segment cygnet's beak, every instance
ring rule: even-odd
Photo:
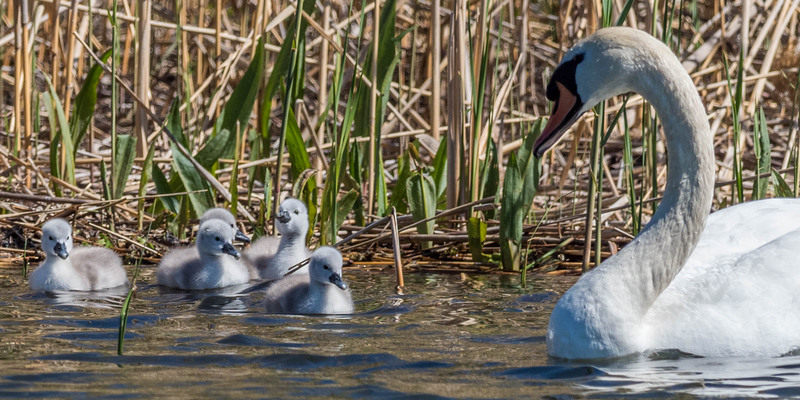
[[[58,257],[59,256],[62,259],[67,259],[69,255],[67,251],[66,250],[66,245],[61,242],[57,242],[55,246],[54,247],[54,251]]]
[[[329,278],[330,282],[337,286],[338,287],[343,290],[347,290],[348,286],[342,279],[341,275],[337,273],[333,273]]]
[[[289,212],[285,210],[279,212],[276,216],[277,219],[282,223],[287,223],[291,220],[291,216]]]
[[[223,246],[222,250],[223,252],[224,253],[233,256],[236,260],[240,259],[240,253],[236,250],[232,244],[226,242]]]
[[[241,230],[237,229],[235,233],[235,235],[234,240],[249,244],[251,241],[249,237],[244,234]]]

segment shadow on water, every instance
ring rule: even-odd
[[[159,397],[387,398],[392,399],[420,398],[651,397],[694,396],[800,397],[800,358],[793,354],[774,359],[708,359],[667,351],[603,363],[571,363],[547,358],[545,336],[550,311],[562,292],[571,285],[575,278],[536,278],[522,289],[516,280],[501,276],[408,275],[406,296],[393,294],[393,277],[346,271],[356,302],[356,314],[344,316],[302,316],[266,314],[263,293],[266,284],[254,284],[210,291],[190,292],[167,289],[154,285],[153,271],[145,269],[130,310],[124,356],[115,355],[119,312],[125,293],[32,293],[22,278],[0,267],[0,276],[9,277],[0,295],[0,397],[116,398]]]

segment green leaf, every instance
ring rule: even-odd
[[[161,195],[174,193],[169,183],[162,170],[156,165],[152,169],[152,177],[155,184],[157,193]],[[164,207],[172,213],[177,215],[179,212],[179,202],[177,198],[173,196],[158,197]]]
[[[753,189],[753,199],[761,199],[766,197],[768,185],[768,179],[760,175],[770,173],[771,167],[771,145],[763,108],[759,106],[759,111],[755,114],[754,129],[754,153],[756,157],[756,178]]]
[[[479,218],[471,216],[467,222],[467,229],[470,251],[474,262],[485,262],[485,257],[483,253],[483,245],[485,241],[487,232],[487,226],[486,222]]]
[[[351,189],[350,191],[346,193],[338,203],[337,210],[336,231],[344,222],[349,213],[353,208],[354,203],[360,198],[359,193],[355,190]]]
[[[791,188],[779,173],[774,169],[772,169],[772,178],[776,193],[778,197],[785,197],[789,198],[791,197],[796,197]]]
[[[390,205],[396,209],[399,214],[404,214],[408,211],[407,200],[407,182],[411,174],[409,155],[408,151],[405,151],[398,159],[398,178],[391,195],[390,200]]]
[[[220,113],[215,126],[216,135],[196,154],[195,159],[207,169],[221,158],[233,158],[236,140],[237,122],[241,128],[242,141],[247,131],[248,124],[261,83],[264,68],[263,37],[257,42],[253,59],[242,78],[236,86],[227,102]]]
[[[447,137],[442,137],[441,141],[433,160],[433,168],[432,177],[436,187],[436,196],[437,200],[442,197],[445,192],[447,184]]]
[[[118,199],[122,197],[127,181],[133,165],[136,151],[136,137],[128,134],[121,134],[117,136],[116,154],[114,160],[112,184],[114,185],[113,199]]]
[[[72,184],[75,184],[75,164],[74,157],[75,151],[74,146],[63,107],[53,86],[52,81],[45,75],[43,75],[48,84],[49,90],[49,96],[45,96],[45,106],[48,111],[50,121],[51,121],[51,130],[58,129],[59,133],[55,138],[56,140],[60,138],[62,156],[65,160],[64,165],[64,171],[58,171],[63,174],[62,178]],[[51,161],[52,159],[52,152],[56,150],[56,146],[51,146]],[[52,124],[54,120],[58,125]]]
[[[99,82],[104,70],[100,64],[95,63],[90,69],[78,94],[75,96],[73,113],[70,122],[70,127],[71,137],[74,144],[79,145],[86,133],[90,124],[95,111],[98,90],[97,89]],[[111,50],[107,50],[100,58],[105,63],[111,55]],[[73,150],[73,155],[77,154],[77,145]]]
[[[418,173],[409,178],[407,189],[407,195],[410,209],[415,221],[419,221],[434,217],[436,209],[435,185],[432,179],[428,176]],[[417,229],[420,234],[432,234],[434,231],[435,220],[431,220],[417,226]],[[429,248],[433,245],[431,241],[421,243],[421,248]]]
[[[199,215],[208,209],[214,207],[214,200],[208,183],[198,171],[187,157],[180,152],[175,144],[171,142],[170,146],[172,151],[173,161],[173,171],[177,172],[181,182],[186,191],[194,192],[188,195],[191,204],[195,212]],[[167,125],[173,128],[172,133],[176,135],[182,135],[182,128],[180,124],[180,119],[179,108],[173,105],[167,119]],[[212,140],[205,146],[207,147],[211,144]]]

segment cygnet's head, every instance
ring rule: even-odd
[[[308,212],[306,207],[302,201],[294,198],[289,198],[281,202],[278,213],[275,217],[277,221],[276,225],[279,232],[284,236],[289,235],[305,236],[309,230]]]
[[[342,278],[342,265],[343,263],[341,253],[333,247],[323,246],[314,251],[310,259],[309,270],[310,280],[324,284],[333,284],[343,290],[349,288]]]
[[[211,219],[200,225],[196,241],[197,248],[200,253],[209,256],[218,257],[226,254],[232,256],[238,260],[241,254],[236,250],[232,244],[234,234],[228,224],[218,219]]]
[[[63,259],[67,259],[73,248],[72,228],[68,222],[63,219],[57,218],[47,221],[42,227],[42,237],[41,242],[42,248],[47,257],[53,256],[57,256]]]
[[[206,210],[200,219],[199,224],[201,225],[209,220],[216,219],[220,220],[228,224],[234,233],[234,240],[246,243],[250,243],[250,238],[243,233],[237,226],[235,217],[227,210],[223,208],[212,208],[207,210]]]

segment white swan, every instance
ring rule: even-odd
[[[211,219],[202,224],[199,228],[195,247],[189,248],[174,249],[161,258],[157,271],[157,278],[160,285],[189,290],[199,290],[212,289],[247,283],[251,277],[246,266],[238,261],[240,254],[232,245],[234,233],[227,222],[217,219]]]
[[[557,142],[573,121],[599,101],[634,90],[654,106],[662,120],[669,158],[667,183],[662,202],[646,228],[620,252],[580,278],[561,298],[551,314],[547,335],[547,352],[554,357],[573,359],[609,358],[657,349],[675,349],[703,356],[778,356],[800,347],[800,257],[797,252],[800,239],[800,203],[797,199],[772,199],[737,205],[708,216],[711,205],[715,170],[712,137],[704,108],[693,82],[669,49],[654,37],[630,28],[604,28],[567,51],[547,87],[547,97],[555,102],[552,116],[533,147],[537,157]]]
[[[292,266],[309,258],[311,253],[306,246],[306,236],[309,228],[308,211],[303,201],[293,198],[288,198],[281,202],[278,213],[275,217],[277,230],[281,234],[280,238],[270,236],[261,238],[254,242],[244,253],[244,260],[252,269],[255,277],[267,280],[273,280],[282,279]],[[304,266],[293,274],[308,274],[308,266]]]
[[[294,274],[273,283],[267,288],[265,295],[267,312],[298,314],[352,314],[354,306],[348,286],[342,279],[342,257],[340,252],[333,247],[323,246],[316,250],[312,254],[309,266],[309,274],[305,275]]]
[[[32,289],[49,291],[58,290],[92,291],[117,287],[130,284],[120,258],[113,250],[107,248],[91,246],[83,246],[73,247],[72,228],[68,222],[59,218],[48,220],[42,227],[42,236],[41,243],[45,256],[45,261],[30,275],[29,284]]]

